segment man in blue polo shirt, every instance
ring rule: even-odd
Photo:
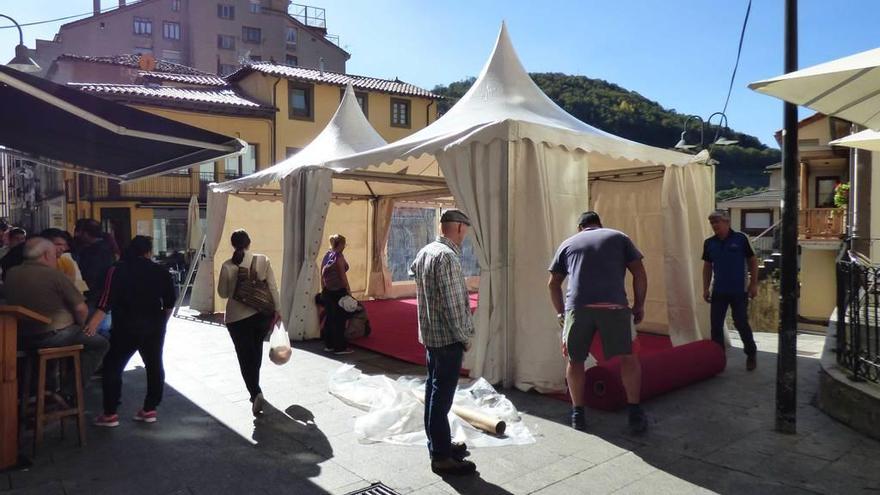
[[[748,300],[757,296],[758,262],[747,235],[730,229],[730,217],[726,210],[714,210],[708,218],[715,235],[705,240],[702,259],[704,260],[703,279],[704,299],[711,304],[711,338],[724,347],[724,323],[728,308],[731,307],[734,324],[744,345],[744,351],[747,357],[746,367],[750,372],[756,368],[756,346],[751,328],[748,321]],[[749,274],[747,282],[746,273],[747,266]]]

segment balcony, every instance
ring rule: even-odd
[[[81,183],[80,185],[82,197],[93,201],[104,200],[138,200],[159,199],[174,200],[189,199],[193,194],[198,195],[201,201],[206,200],[207,184],[217,181],[215,174],[202,172],[199,176],[198,182],[193,181],[191,174],[171,174],[141,179],[125,184],[121,184],[116,181],[98,177],[80,176]]]
[[[814,208],[810,209],[802,209],[798,211],[799,240],[816,240],[839,241],[845,232],[846,210],[841,208]]]

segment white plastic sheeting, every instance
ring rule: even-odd
[[[418,397],[424,397],[424,377],[403,377],[393,380],[383,375],[364,375],[352,365],[346,364],[331,372],[329,378],[329,392],[347,404],[368,412],[355,420],[354,430],[361,443],[383,442],[406,445],[426,445],[427,439],[424,428],[424,406]],[[477,429],[450,411],[449,417],[453,441],[462,441],[474,448],[529,444],[536,441],[515,407],[504,395],[500,394],[484,379],[480,378],[467,387],[458,389],[454,399],[454,405],[470,408],[506,421],[507,426],[504,436],[497,437]]]

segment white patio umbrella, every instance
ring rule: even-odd
[[[188,206],[187,225],[187,237],[186,246],[188,250],[197,250],[200,248],[203,236],[200,220],[200,209],[197,195],[192,195]]]
[[[880,151],[880,132],[870,129],[869,129],[832,141],[828,144],[872,151]]]
[[[758,92],[779,98],[785,101],[810,108],[826,115],[833,116],[871,128],[880,130],[880,47],[772,78],[751,83],[749,87]]]

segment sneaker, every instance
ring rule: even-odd
[[[354,351],[350,349],[345,349],[341,350],[335,351],[332,353],[335,355],[348,355],[353,353]]]
[[[157,421],[157,410],[147,411],[140,409],[133,418],[133,420],[141,422],[149,423],[153,423]]]
[[[263,412],[264,398],[262,393],[258,393],[254,399],[252,405],[252,412],[255,417],[261,416]]]
[[[581,431],[586,431],[586,424],[585,413],[583,407],[573,407],[571,413],[571,426],[575,429]]]
[[[475,473],[476,469],[476,465],[471,461],[455,459],[456,458],[448,458],[440,460],[431,460],[431,468],[434,473],[440,475],[466,475]]]
[[[106,427],[115,427],[119,426],[119,418],[118,414],[113,414],[109,415],[103,414],[94,419],[93,425],[97,426]]]
[[[756,359],[756,355],[753,354],[748,356],[747,355],[746,366],[747,371],[752,371],[756,369],[757,364]]]
[[[628,423],[631,433],[639,435],[644,433],[648,428],[648,421],[644,411],[640,408],[630,412],[629,417]]]
[[[451,442],[451,449],[450,453],[453,458],[460,460],[464,459],[470,455],[467,446],[464,442]]]

